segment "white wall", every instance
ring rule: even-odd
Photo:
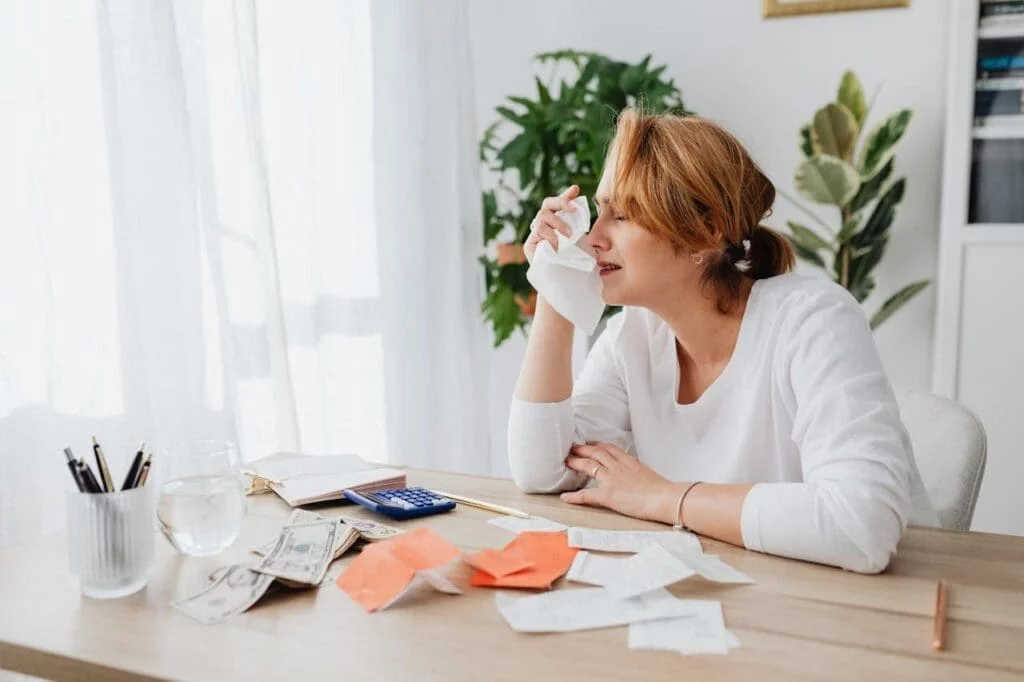
[[[821,105],[832,99],[842,71],[850,67],[859,74],[869,94],[881,84],[873,120],[900,107],[910,107],[916,113],[897,158],[896,173],[908,176],[907,194],[898,212],[888,252],[877,270],[877,292],[865,303],[870,315],[888,295],[907,282],[936,275],[947,34],[946,19],[950,0],[912,0],[910,8],[825,14],[805,17],[762,19],[761,0],[522,0],[499,2],[476,0],[469,5],[479,132],[496,118],[493,109],[508,95],[532,95],[535,67],[530,58],[539,52],[564,48],[592,50],[633,62],[650,53],[654,64],[668,64],[667,74],[676,79],[688,108],[717,121],[739,136],[776,184],[793,195],[792,178],[800,159],[796,133]],[[934,291],[931,287],[879,329],[876,339],[891,381],[911,387],[928,387],[933,330]],[[494,353],[490,379],[492,444],[496,454],[505,452],[505,427],[509,401],[523,347],[521,338],[513,338]],[[801,214],[780,197],[769,224],[782,227],[787,219],[801,220]],[[820,215],[833,225],[836,218],[822,210]]]

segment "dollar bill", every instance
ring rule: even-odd
[[[238,564],[225,568],[214,582],[193,595],[172,603],[175,608],[205,624],[214,624],[245,611],[258,601],[267,591],[274,580],[274,576],[256,572],[246,566]]]
[[[346,526],[355,529],[358,534],[353,541],[357,540],[376,541],[387,539],[405,531],[401,529],[374,521],[347,516],[340,516],[339,520]],[[326,517],[300,509],[296,509],[291,514],[285,525],[296,525],[304,523],[311,523],[326,519]],[[266,555],[273,550],[277,543],[276,537],[259,545],[251,547],[251,551],[262,556]],[[335,555],[335,559],[341,556],[353,545],[344,543],[348,535],[343,531],[339,537],[339,542]]]
[[[335,519],[324,519],[316,522],[285,526],[282,530],[273,549],[254,567],[255,571],[296,583],[311,585],[319,585],[326,573],[328,567],[334,557],[336,539],[341,532],[341,525]]]
[[[374,521],[343,515],[339,517],[346,524],[355,528],[363,539],[369,541],[374,541],[383,540],[399,534],[405,531],[398,528]]]

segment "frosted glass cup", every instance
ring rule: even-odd
[[[145,486],[124,491],[96,494],[73,492],[67,493],[66,502],[69,559],[71,572],[79,578],[81,593],[88,597],[102,599],[123,597],[141,590],[146,585],[148,572],[154,560],[153,499],[150,488]]]
[[[215,440],[174,442],[163,456],[160,493],[157,509],[157,517],[161,531],[177,550],[186,556],[208,556],[216,554],[229,547],[240,534],[245,514],[245,500],[237,448],[231,442]]]

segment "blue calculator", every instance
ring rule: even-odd
[[[398,520],[413,518],[450,511],[457,507],[455,502],[429,490],[417,487],[382,490],[369,493],[359,493],[352,490],[344,490],[343,494],[349,500],[373,511]]]

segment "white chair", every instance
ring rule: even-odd
[[[963,531],[969,530],[984,472],[987,454],[987,436],[982,424],[975,414],[959,403],[928,392],[896,389],[896,394],[904,423],[908,431],[923,482],[938,516],[942,528]]]

